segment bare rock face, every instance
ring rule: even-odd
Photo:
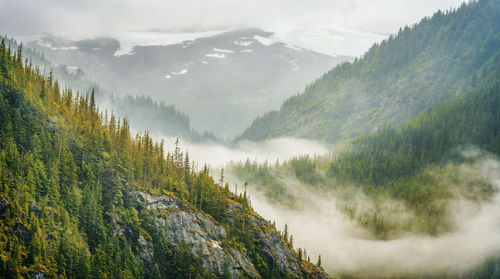
[[[252,278],[261,278],[253,264],[239,251],[233,248],[222,248],[222,241],[226,236],[226,231],[223,227],[219,225],[210,217],[194,210],[180,200],[171,197],[167,195],[157,196],[153,196],[143,192],[137,192],[138,200],[144,204],[148,209],[160,212],[162,211],[168,214],[168,218],[157,214],[156,220],[157,226],[161,230],[158,232],[172,243],[176,243],[181,240],[185,241],[192,248],[192,252],[201,258],[205,267],[218,276],[223,276],[225,267],[228,266],[233,278],[249,277]]]
[[[227,232],[225,227],[217,223],[212,217],[193,208],[178,198],[168,195],[155,196],[141,191],[134,193],[137,201],[137,206],[152,213],[154,230],[156,235],[166,239],[174,246],[182,242],[186,243],[192,253],[201,259],[204,267],[219,277],[230,274],[232,278],[262,278],[267,276],[259,274],[256,267],[244,249],[231,246],[226,242]],[[270,223],[259,216],[255,214],[250,216],[249,225],[254,233],[255,245],[266,262],[277,268],[281,278],[329,278],[323,270],[307,262],[298,260],[295,252],[283,242],[279,233],[272,227]],[[110,217],[114,227],[114,235],[135,239],[139,249],[139,255],[146,263],[154,260],[154,248],[151,239],[133,231],[133,229],[126,225],[119,214],[115,214]],[[235,203],[228,208],[229,212],[240,209],[240,204]]]
[[[254,237],[258,240],[260,248],[267,256],[267,257],[278,265],[282,276],[289,278],[330,278],[321,268],[304,261],[299,261],[294,251],[293,251],[283,243],[282,239],[277,231],[268,229],[269,230],[257,230]],[[252,216],[252,225],[255,227],[262,228],[269,227],[269,222],[260,217]]]

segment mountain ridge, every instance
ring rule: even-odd
[[[360,58],[351,63],[345,63],[335,68],[307,87],[304,92],[285,101],[279,110],[269,112],[256,118],[237,140],[244,139],[258,141],[281,136],[292,136],[316,139],[332,143],[364,134],[368,134],[387,125],[399,125],[423,111],[465,91],[472,86],[474,82],[490,75],[500,63],[500,57],[497,46],[500,40],[499,17],[500,6],[498,2],[480,0],[444,13],[440,11],[411,27],[402,28],[397,34],[379,44],[375,44]]]
[[[163,142],[154,142],[147,132],[131,137],[128,121],[105,115],[97,106],[94,94],[85,96],[74,94],[71,89],[61,90],[58,81],[41,75],[38,68],[24,64],[21,47],[13,53],[2,40],[0,48],[0,275],[4,278],[40,277],[93,278],[187,278],[238,278],[242,277],[259,278],[329,278],[323,270],[300,256],[276,228],[253,211],[246,193],[232,194],[222,178],[217,184],[206,167],[200,172],[195,171],[188,154],[182,154],[177,144],[172,152],[166,152]]]
[[[351,59],[347,57],[332,57],[292,46],[273,40],[272,33],[257,29],[245,29],[232,31],[166,46],[135,46],[130,53],[117,55],[120,45],[118,40],[104,38],[91,40],[74,41],[44,36],[36,41],[27,43],[28,47],[42,51],[48,59],[56,64],[62,64],[81,68],[105,88],[121,94],[134,95],[148,95],[156,101],[164,101],[175,106],[189,115],[194,129],[212,131],[217,137],[230,138],[236,135],[259,114],[276,107],[288,96],[303,89],[307,82],[311,81],[340,62]],[[216,111],[209,107],[220,107]],[[227,114],[234,116],[227,119]]]

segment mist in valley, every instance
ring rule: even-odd
[[[287,268],[277,271],[275,259],[262,259],[263,243],[255,244],[260,227],[249,237],[247,220],[258,215],[269,221],[261,224],[268,231],[281,231],[271,244],[293,251],[283,254],[314,269],[311,274],[343,278],[476,278],[491,261],[497,273],[500,267],[500,164],[498,144],[498,101],[486,93],[498,90],[497,51],[489,43],[477,44],[482,52],[472,55],[465,35],[450,57],[432,58],[432,51],[450,49],[433,37],[434,30],[451,46],[455,43],[443,33],[461,29],[443,19],[450,14],[438,12],[435,21],[430,17],[436,10],[459,6],[462,0],[416,1],[321,0],[314,4],[299,1],[249,2],[218,0],[213,3],[189,0],[181,6],[171,1],[91,1],[87,3],[60,3],[54,0],[0,0],[0,32],[18,40],[5,38],[14,49],[25,45],[24,57],[48,82],[30,98],[48,105],[41,110],[48,114],[63,108],[85,133],[102,124],[100,145],[115,148],[102,156],[120,162],[101,172],[110,176],[133,165],[137,182],[125,176],[108,181],[95,174],[96,184],[105,181],[111,190],[119,182],[145,192],[151,200],[179,198],[174,210],[192,210],[193,220],[205,217],[221,231],[220,235],[206,234],[205,254],[193,256],[202,271],[209,257],[217,267],[216,278],[230,266],[246,275],[251,269],[287,276]],[[145,230],[138,228],[139,245],[129,249],[131,257],[157,253]],[[87,193],[98,209],[101,196],[89,192],[77,178],[92,175],[75,167],[74,200]],[[130,202],[106,206],[116,228],[119,210],[130,209],[131,223],[143,221]],[[40,158],[57,163],[49,175],[63,176],[66,169],[58,170],[60,161],[80,160],[83,167],[85,158],[67,156],[60,140],[56,159]],[[480,115],[469,123],[458,116],[466,106],[468,115]],[[463,66],[449,71],[461,78],[440,76],[446,67]],[[58,88],[54,98],[47,98],[44,86]],[[246,262],[228,260],[235,251],[244,255]],[[467,94],[478,94],[477,102],[467,107]],[[81,108],[96,112],[91,121],[77,123],[89,114]],[[484,89],[478,85],[483,79],[496,86]],[[36,213],[38,200],[34,198],[28,209]],[[427,16],[415,34],[412,25]],[[149,181],[149,177],[164,172],[166,177]],[[175,258],[175,248],[161,256]],[[447,91],[450,84],[439,85],[444,80],[459,89]],[[426,46],[427,41],[438,41],[432,48]],[[78,217],[74,217],[76,233],[79,229]],[[85,241],[87,230],[77,234]],[[122,162],[118,153],[130,155]],[[485,35],[497,34],[485,27]],[[84,148],[72,142],[68,148]],[[140,164],[131,164],[140,154]],[[321,268],[315,264],[321,255]],[[124,196],[120,191],[111,198]],[[191,266],[184,269],[191,276]],[[124,145],[115,144],[120,137]],[[65,97],[64,105],[56,103]],[[51,10],[45,15],[37,11]]]
[[[489,200],[478,202],[463,198],[458,194],[448,203],[449,219],[453,225],[451,231],[435,236],[421,233],[403,232],[394,232],[398,235],[385,240],[379,240],[368,230],[339,209],[348,202],[359,213],[377,213],[396,223],[408,223],[415,219],[415,214],[400,201],[385,197],[374,197],[365,195],[359,188],[352,186],[342,190],[327,190],[321,191],[313,190],[292,177],[284,178],[282,182],[296,200],[296,208],[269,201],[256,185],[249,184],[248,188],[253,208],[267,219],[276,222],[276,227],[282,231],[287,223],[289,234],[293,235],[294,248],[307,248],[307,253],[313,262],[321,254],[324,269],[332,275],[346,275],[367,278],[377,277],[420,276],[448,277],[453,278],[466,274],[500,253],[500,160],[484,157],[473,164],[464,164],[457,167],[459,171],[465,173],[471,178],[485,179],[493,186],[494,194]],[[233,184],[243,185],[244,181],[230,174],[226,174]],[[352,196],[347,201],[345,196]]]
[[[287,224],[289,235],[293,235],[294,247],[307,249],[307,254],[314,263],[321,254],[323,267],[330,275],[344,275],[367,278],[375,277],[422,276],[448,277],[452,278],[466,274],[500,253],[500,161],[475,149],[469,149],[463,152],[464,156],[474,160],[474,163],[464,163],[450,168],[472,180],[486,180],[493,188],[493,196],[486,200],[472,200],[463,196],[463,192],[457,191],[452,200],[446,201],[451,230],[438,235],[431,235],[419,232],[399,231],[391,231],[387,239],[378,239],[372,232],[340,209],[346,205],[353,207],[357,215],[377,213],[395,224],[408,224],[416,220],[415,212],[408,208],[403,201],[393,199],[385,195],[373,196],[367,195],[358,187],[354,185],[337,189],[313,188],[309,185],[305,185],[292,176],[281,179],[281,183],[286,186],[287,191],[294,199],[294,207],[269,200],[257,185],[249,184],[247,190],[253,207],[260,215],[276,224],[276,228],[282,231]],[[231,147],[219,144],[193,143],[180,139],[181,152],[189,152],[191,158],[201,169],[203,164],[208,164],[215,179],[219,179],[221,168],[227,167],[224,176],[232,191],[242,194],[245,182],[231,171],[231,163],[248,161],[273,164],[277,161],[283,162],[298,156],[303,155],[319,158],[327,158],[336,155],[329,153],[332,148],[316,141],[293,138],[278,138],[263,142],[243,142]],[[164,138],[167,148],[172,151],[176,138]]]
[[[224,167],[228,162],[242,162],[248,160],[261,163],[265,162],[274,163],[280,161],[288,160],[296,156],[307,155],[311,156],[328,154],[329,150],[326,145],[312,140],[286,137],[272,139],[264,142],[258,142],[242,141],[232,145],[227,145],[219,143],[196,143],[190,142],[181,138],[179,139],[181,151],[189,154],[190,158],[202,168],[205,163],[213,170],[217,171]],[[167,150],[173,151],[177,138],[173,137],[156,137],[157,140],[164,139]],[[215,172],[214,177],[218,176]]]

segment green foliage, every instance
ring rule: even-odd
[[[339,180],[354,180],[378,186],[384,186],[389,181],[411,177],[424,167],[432,163],[445,163],[449,160],[456,159],[459,152],[458,147],[473,146],[495,154],[500,154],[500,83],[496,81],[490,84],[486,83],[482,86],[463,96],[452,100],[431,110],[408,122],[399,128],[386,128],[372,135],[357,138],[353,141],[351,150],[334,159],[330,165],[329,174]]]
[[[429,17],[424,18],[416,26],[402,28],[397,34],[370,48],[366,54],[352,63],[345,63],[332,70],[306,88],[304,93],[293,97],[284,102],[279,111],[270,112],[256,119],[253,123],[239,138],[257,141],[280,136],[295,136],[334,142],[373,132],[387,125],[398,126],[415,117],[420,113],[434,106],[442,103],[475,87],[476,83],[496,77],[500,62],[500,5],[497,0],[480,0],[464,4],[459,8],[444,13],[440,11]]]
[[[310,191],[321,193],[326,190],[340,191],[341,195],[346,195],[347,201],[339,209],[369,229],[380,238],[387,238],[391,230],[401,231],[405,230],[435,234],[442,233],[450,229],[447,218],[446,201],[453,197],[453,192],[458,190],[472,199],[487,199],[493,191],[488,182],[473,179],[474,175],[461,172],[453,166],[462,163],[471,163],[475,159],[461,155],[465,152],[486,152],[500,156],[500,84],[496,78],[464,94],[425,112],[397,128],[385,128],[371,135],[352,139],[348,150],[336,155],[333,159],[301,157],[279,164],[272,165],[246,162],[233,164],[228,169],[266,194],[271,201],[295,207],[296,194],[293,189],[305,187]],[[394,223],[380,211],[375,210],[368,214],[362,213],[349,203],[349,189],[353,185],[363,190],[364,193],[376,201],[379,197],[400,200],[417,215],[410,225]],[[393,209],[381,207],[387,212]],[[383,199],[378,203],[384,204]]]
[[[268,274],[274,259],[265,258],[266,254],[255,237],[257,231],[274,229],[263,225],[250,224],[250,216],[255,215],[246,194],[235,196],[220,184],[214,182],[206,167],[200,172],[195,171],[188,155],[181,152],[178,144],[173,152],[165,152],[163,142],[156,143],[147,132],[131,137],[128,120],[105,114],[97,109],[94,93],[84,96],[69,89],[61,90],[57,81],[42,76],[38,68],[24,65],[21,58],[21,48],[13,54],[2,41],[0,48],[0,270],[0,278],[21,278],[43,274],[51,278],[214,278],[213,274],[203,267],[201,258],[193,254],[193,248],[181,240],[176,243],[170,243],[157,233],[152,211],[140,206],[135,195],[137,189],[154,194],[170,194],[186,202],[187,206],[206,214],[225,227],[228,235],[224,249],[233,248],[247,251],[260,273]],[[141,256],[141,237],[150,242],[154,251],[152,260]],[[127,230],[117,233],[117,226],[124,226]]]

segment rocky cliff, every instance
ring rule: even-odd
[[[258,270],[247,253],[246,249],[228,241],[228,231],[223,225],[217,223],[212,217],[193,208],[185,202],[170,194],[154,195],[141,191],[137,191],[131,194],[136,196],[136,202],[135,206],[138,211],[146,211],[151,214],[154,231],[151,235],[156,235],[167,240],[172,244],[174,251],[176,246],[182,243],[187,245],[192,253],[201,259],[205,268],[218,277],[230,274],[230,278],[266,278]],[[250,214],[247,229],[252,235],[264,260],[274,266],[282,278],[329,278],[327,274],[320,268],[308,262],[298,259],[296,253],[284,243],[280,234],[270,223],[256,214]],[[146,236],[139,234],[136,240],[140,248],[139,255],[146,262],[151,261],[155,256],[152,242]],[[112,218],[115,235],[130,237],[134,235],[131,229],[123,221],[123,217],[116,213]],[[235,218],[242,205],[234,201],[227,210],[230,216]],[[236,222],[234,219],[228,222]]]

